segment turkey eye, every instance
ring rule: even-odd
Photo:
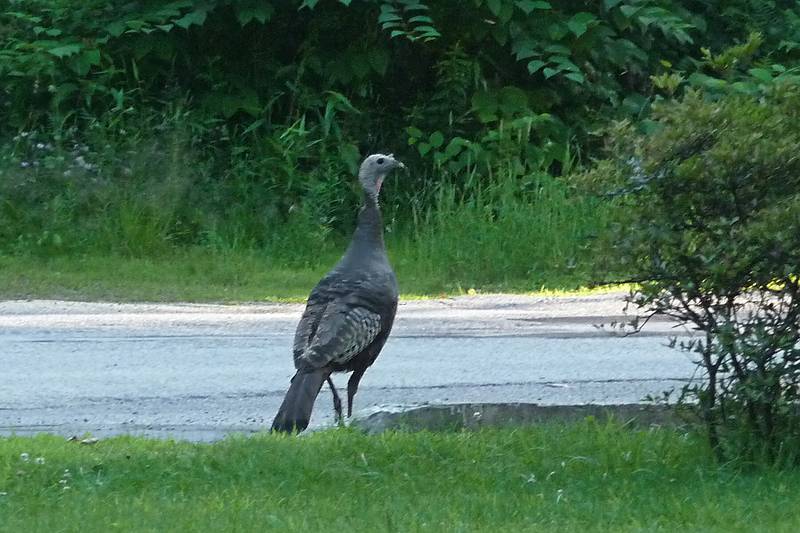
[[[378,160],[377,158],[377,164],[382,165],[384,163],[384,159],[383,158],[379,158]]]

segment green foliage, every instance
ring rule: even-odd
[[[613,118],[634,117],[647,130],[650,103],[700,86],[710,95],[762,92],[779,83],[797,81],[800,8],[793,2],[638,0],[575,1],[477,0],[470,2],[395,0],[334,1],[188,0],[123,2],[58,0],[0,0],[0,251],[48,256],[84,252],[142,256],[162,254],[183,246],[264,250],[288,264],[301,265],[349,233],[359,197],[351,178],[362,155],[381,150],[395,152],[411,170],[385,190],[388,215],[409,237],[427,234],[422,224],[494,199],[498,181],[510,181],[520,213],[545,207],[532,201],[524,189],[544,175],[561,176],[598,151],[597,131]],[[570,243],[582,230],[555,239]],[[422,202],[414,217],[407,202]],[[516,272],[540,268],[539,259]],[[439,200],[443,215],[417,215],[436,211]],[[442,182],[453,191],[439,195]]]
[[[590,420],[568,425],[543,424],[534,428],[458,433],[390,433],[372,437],[346,430],[318,432],[300,439],[261,435],[207,444],[120,437],[85,446],[55,436],[0,438],[0,530],[42,532],[57,530],[106,531],[113,526],[125,531],[177,530],[250,531],[258,530],[375,532],[380,531],[639,531],[646,527],[653,530],[749,531],[761,528],[766,531],[794,531],[800,526],[797,511],[800,476],[796,470],[780,472],[763,468],[748,473],[735,465],[715,466],[699,435],[666,429],[635,430],[618,424],[601,424]]]
[[[653,112],[659,128],[645,137],[624,126],[615,137],[615,157],[584,177],[588,182],[614,183],[622,204],[618,226],[612,240],[617,267],[642,285],[630,298],[635,305],[651,313],[672,316],[701,334],[679,346],[696,356],[703,378],[683,391],[688,399],[695,400],[709,431],[711,443],[720,458],[743,457],[796,464],[800,432],[800,279],[800,161],[796,155],[800,140],[800,92],[795,85],[776,87],[759,98],[733,95],[716,101],[691,92],[679,102],[659,105]]]
[[[408,228],[400,227],[400,234],[411,234],[412,239],[392,239],[390,243],[399,277],[403,280],[404,289],[435,293],[439,290],[466,290],[473,287],[501,290],[522,286],[537,290],[542,288],[575,287],[588,283],[591,271],[591,260],[587,252],[587,243],[607,226],[608,211],[600,201],[577,194],[548,174],[528,175],[520,180],[510,167],[506,172],[499,172],[475,194],[464,195],[451,183],[438,183],[434,197],[428,201],[417,199],[410,203],[413,216]]]

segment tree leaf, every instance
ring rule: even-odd
[[[48,50],[48,53],[60,58],[67,57],[76,54],[82,50],[83,46],[80,44],[68,44],[55,47]]]
[[[566,74],[565,73],[565,77],[576,82],[581,84],[585,82],[585,78],[583,74],[579,72],[570,72]]]
[[[579,12],[572,17],[567,23],[567,27],[578,37],[582,36],[587,30],[591,23],[598,19],[593,14],[586,12]]]
[[[237,16],[240,26],[244,26],[250,22],[256,20],[263,24],[270,20],[274,12],[274,7],[269,4],[260,3],[251,6],[238,8]]]
[[[429,142],[432,147],[437,148],[441,147],[444,141],[444,136],[440,131],[436,131],[429,136]]]
[[[546,79],[552,78],[554,76],[560,72],[560,69],[556,69],[548,67],[543,70],[543,73]]]
[[[205,21],[208,13],[204,10],[197,10],[188,13],[179,19],[175,21],[175,25],[176,25],[182,28],[187,29],[192,25],[202,25]]]
[[[398,13],[386,11],[381,13],[378,17],[378,23],[384,23],[397,21],[401,21],[402,17],[397,14]]]
[[[519,9],[520,9],[527,15],[533,11],[537,9],[544,10],[552,8],[551,4],[545,1],[523,0],[519,0],[515,2],[515,3]]]
[[[529,62],[527,66],[528,72],[532,74],[536,72],[546,65],[547,64],[543,61],[539,60],[533,60]]]

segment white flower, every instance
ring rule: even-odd
[[[34,461],[36,464],[41,465],[45,464],[45,458],[43,457],[36,457]]]
[[[30,166],[30,163],[26,161],[22,161],[20,164],[20,165],[22,168],[26,168]]]
[[[24,452],[20,454],[20,459],[24,462],[30,461],[29,460],[29,454]]]

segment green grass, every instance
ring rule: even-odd
[[[251,438],[230,438],[212,445],[124,438],[109,439],[88,447],[51,436],[0,439],[0,531],[13,531],[447,531],[797,531],[800,526],[800,472],[714,465],[702,436],[664,429],[636,430],[588,421],[569,425],[554,424],[515,430],[489,430],[477,433],[392,433],[371,437],[347,430],[328,431],[299,438],[264,435]]]
[[[524,192],[522,181],[510,175],[497,178],[489,185],[466,197],[459,197],[454,187],[446,185],[440,187],[431,207],[414,211],[412,223],[402,227],[406,236],[389,240],[398,272],[413,289],[425,292],[471,288],[499,292],[524,292],[548,289],[575,289],[592,281],[594,262],[598,260],[597,250],[592,248],[592,238],[603,231],[609,220],[610,208],[596,199],[572,194],[563,181],[543,174],[528,177]]]
[[[387,246],[404,294],[422,296],[465,293],[473,289],[479,292],[510,292],[573,291],[590,283],[594,251],[589,246],[591,236],[606,224],[607,209],[584,197],[571,197],[565,185],[549,176],[540,176],[521,197],[512,178],[503,179],[471,196],[459,199],[454,186],[443,184],[430,208],[404,207],[408,221],[395,222],[387,215]],[[303,238],[311,226],[275,226],[270,246],[257,250],[224,242],[217,246],[174,246],[148,230],[147,218],[137,219],[133,229],[114,236],[87,232],[86,240],[101,239],[85,253],[54,251],[48,248],[0,256],[0,298],[56,298],[131,301],[245,301],[303,299],[319,278],[333,265],[348,244],[346,235],[317,236],[319,247],[310,246]],[[125,254],[109,250],[129,250]]]
[[[221,253],[200,249],[193,249],[175,253],[174,255],[154,258],[134,258],[116,255],[58,256],[46,259],[14,256],[0,256],[0,299],[43,298],[83,300],[139,301],[211,301],[228,302],[269,300],[274,301],[304,299],[324,272],[323,268],[302,267],[286,268],[272,265],[267,258],[258,254],[242,252]]]
[[[219,253],[198,248],[177,252],[173,255],[153,258],[136,258],[114,255],[57,256],[45,259],[26,256],[0,256],[0,299],[22,299],[37,298],[93,301],[218,302],[301,301],[326,271],[337,259],[335,255],[328,256],[326,265],[292,267],[276,266],[261,254],[253,252],[237,252]],[[568,294],[606,291],[610,288],[589,289],[580,286],[580,279],[573,279],[571,283],[533,284],[527,279],[515,279],[480,283],[473,279],[448,279],[442,274],[421,272],[412,264],[402,263],[396,266],[403,298],[421,298],[472,293],[471,289],[481,292],[497,292],[551,294]]]

